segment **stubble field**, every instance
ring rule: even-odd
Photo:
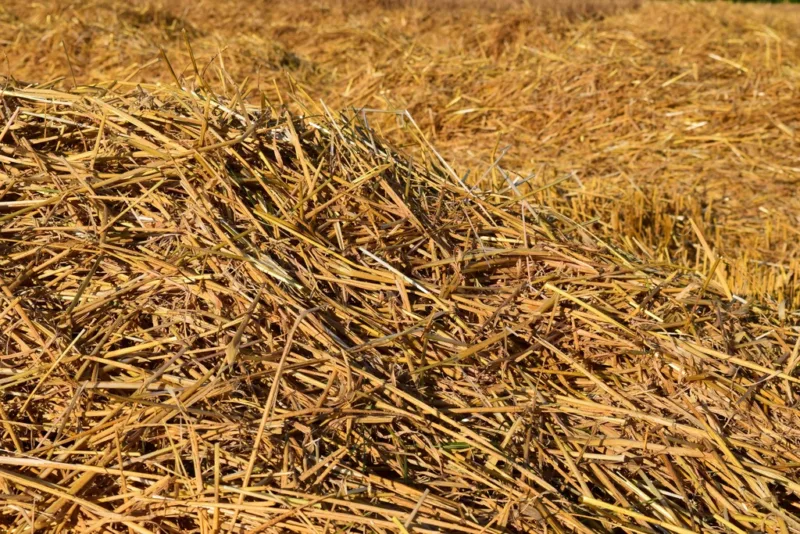
[[[800,150],[800,10],[789,6],[619,0],[516,2],[342,0],[323,2],[22,2],[0,4],[0,343],[0,527],[9,532],[492,532],[800,532],[800,376]]]

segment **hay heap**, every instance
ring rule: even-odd
[[[514,187],[492,193],[469,191],[426,144],[427,160],[412,162],[384,144],[359,119],[308,110],[307,119],[167,86],[74,92],[11,85],[3,91],[0,130],[0,195],[3,353],[0,363],[1,523],[7,532],[485,532],[800,532],[800,420],[798,416],[800,336],[784,312],[731,295],[722,277],[648,265],[615,251],[584,229],[517,198]]]

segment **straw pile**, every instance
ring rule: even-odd
[[[504,187],[488,193],[466,186],[405,116],[407,138],[416,145],[414,159],[390,148],[355,115],[335,116],[322,106],[296,118],[281,110],[172,86],[94,87],[68,92],[7,82],[2,93],[0,144],[0,270],[2,277],[0,412],[0,520],[6,532],[488,532],[800,532],[800,420],[798,416],[800,337],[792,311],[735,297],[714,268],[708,276],[638,260],[556,213],[530,204],[509,177]]]
[[[800,122],[800,10],[799,6],[738,4],[727,2],[667,2],[623,0],[270,0],[269,6],[248,0],[161,0],[54,2],[6,0],[0,3],[0,73],[66,87],[116,80],[172,83],[172,75],[160,59],[162,47],[179,77],[191,79],[194,71],[186,41],[193,47],[197,64],[214,90],[238,85],[244,98],[256,104],[262,91],[275,101],[288,87],[286,72],[312,96],[339,110],[348,107],[408,110],[444,157],[458,164],[459,175],[471,168],[467,182],[504,187],[500,174],[482,172],[495,162],[530,179],[519,190],[524,194],[573,173],[573,177],[532,197],[571,217],[630,253],[682,265],[706,273],[715,262],[704,253],[703,240],[722,259],[718,268],[736,294],[784,300],[788,307],[800,308],[800,218],[800,160],[797,145]],[[391,116],[384,120],[372,114],[369,123],[396,144],[407,142]],[[573,7],[592,19],[568,17]],[[558,7],[543,14],[542,6]]]

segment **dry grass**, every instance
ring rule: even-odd
[[[497,192],[470,191],[409,122],[405,136],[415,143],[416,164],[387,146],[357,118],[310,107],[301,121],[270,107],[252,107],[199,90],[125,84],[69,93],[10,85],[2,95],[7,127],[2,152],[3,377],[2,520],[8,532],[334,532],[691,532],[800,531],[798,379],[794,376],[800,357],[797,314],[732,297],[723,276],[706,276],[635,260],[558,213],[533,207],[510,186]]]
[[[185,2],[8,3],[0,4],[0,35],[8,77],[0,82],[0,530],[22,533],[415,532],[511,533],[516,532],[800,532],[800,379],[799,202],[797,10],[716,4],[643,4],[639,10],[543,11],[541,2],[487,8],[468,1],[446,7],[420,1],[387,6],[357,2],[264,5],[240,0],[201,5]]]
[[[303,5],[278,1],[265,11],[259,4],[237,0],[210,4],[139,2],[120,4],[99,0],[80,4],[33,4],[12,0],[0,8],[0,40],[7,42],[5,68],[19,80],[61,80],[58,85],[86,84],[111,79],[171,81],[171,76],[159,58],[163,46],[180,76],[192,75],[183,30],[214,88],[243,84],[243,92],[255,99],[260,90],[276,101],[287,88],[286,71],[315,99],[322,98],[333,110],[348,106],[409,110],[429,137],[461,173],[472,169],[469,181],[484,175],[482,188],[501,178],[484,170],[502,154],[500,165],[530,179],[522,190],[532,190],[574,173],[576,177],[533,196],[532,202],[555,207],[632,253],[705,271],[711,266],[702,240],[719,256],[732,289],[742,295],[766,296],[800,306],[797,278],[800,267],[797,135],[799,10],[784,6],[647,3],[640,8],[598,21],[572,21],[553,13],[541,14],[541,3],[523,3],[514,10],[486,10],[467,2],[454,9],[420,2],[409,8],[365,8],[357,1]],[[395,142],[395,119],[372,115],[371,124]],[[69,69],[62,41],[72,62]]]
[[[548,0],[369,0],[340,0],[336,2],[327,2],[327,5],[335,5],[339,8],[348,11],[362,9],[366,6],[372,8],[377,7],[385,9],[414,10],[421,10],[431,12],[439,12],[450,9],[471,9],[478,10],[483,13],[495,11],[505,12],[521,9],[534,12],[538,11],[549,16],[554,15],[564,17],[570,20],[603,17],[626,10],[635,9],[641,5],[641,0],[560,0],[556,2]]]

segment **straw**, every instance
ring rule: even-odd
[[[2,277],[0,413],[0,521],[7,532],[465,532],[787,532],[800,530],[800,437],[797,314],[765,299],[742,303],[731,297],[719,276],[615,250],[600,235],[559,213],[541,208],[538,223],[515,197],[486,188],[465,188],[413,127],[406,130],[406,151],[392,147],[355,112],[336,115],[298,95],[290,107],[307,109],[305,116],[242,102],[236,94],[152,84],[124,86],[88,95],[3,80],[2,107],[13,120],[0,147],[0,270]]]
[[[640,2],[633,0],[436,0],[335,0],[251,2],[243,0],[208,2],[141,0],[132,3],[98,0],[67,4],[5,0],[0,7],[0,73],[64,88],[77,84],[86,95],[105,90],[91,85],[114,79],[121,84],[180,82],[188,88],[205,87],[234,96],[229,112],[238,116],[240,100],[258,105],[262,91],[279,104],[289,91],[324,100],[331,110],[355,107],[398,113],[364,112],[371,126],[399,146],[409,142],[402,126],[406,109],[437,149],[471,184],[486,189],[508,187],[505,176],[523,183],[517,189],[536,214],[539,205],[550,207],[609,241],[617,250],[708,273],[716,258],[721,260],[713,277],[724,278],[734,296],[781,299],[789,309],[799,308],[798,186],[797,136],[799,111],[797,93],[800,15],[794,5],[740,5],[729,2]],[[715,257],[707,255],[704,239]]]

